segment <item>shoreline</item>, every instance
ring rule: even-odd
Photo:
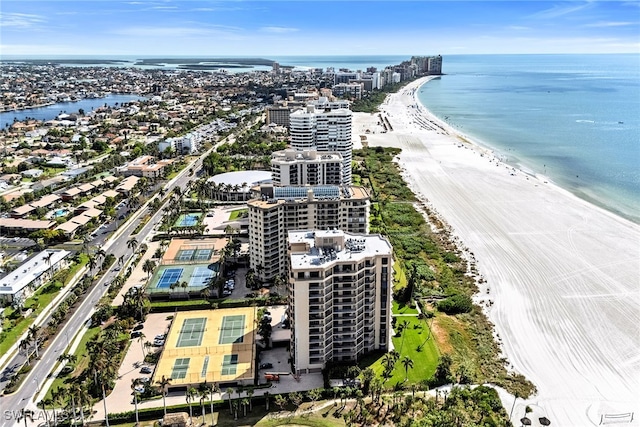
[[[640,227],[631,221],[585,200],[549,181],[546,177],[526,172],[501,161],[494,150],[483,147],[431,114],[415,97],[415,92],[429,77],[409,83],[399,92],[389,95],[380,108],[380,114],[391,122],[394,131],[366,133],[368,144],[403,148],[398,161],[404,177],[414,194],[447,224],[456,240],[474,256],[479,274],[486,282],[480,284],[475,300],[495,326],[496,337],[508,362],[508,369],[523,374],[536,385],[539,393],[526,400],[518,399],[513,419],[520,419],[527,404],[557,425],[598,425],[603,416],[640,411],[640,358],[636,355],[640,344],[637,325],[640,321],[638,266],[640,262]],[[378,114],[355,113],[354,139],[359,138],[357,127],[374,129]],[[511,408],[513,397],[502,393],[504,407]]]
[[[503,149],[492,146],[491,142],[483,140],[465,133],[459,130],[453,125],[438,117],[425,106],[418,98],[418,90],[425,84],[437,76],[431,76],[420,79],[421,83],[417,85],[413,94],[414,101],[421,113],[437,124],[445,129],[450,135],[462,138],[472,145],[480,149],[486,150],[496,157],[502,162],[524,173],[552,184],[591,204],[599,207],[615,215],[640,225],[640,216],[636,213],[635,217],[633,206],[629,205],[630,201],[626,199],[619,199],[617,203],[604,199],[593,193],[589,187],[581,187],[561,182],[562,177],[558,177],[560,181],[554,180],[551,176],[538,172],[535,165],[527,165],[522,163],[527,162],[516,154],[507,152]]]
[[[479,141],[475,138],[460,131],[448,123],[439,118],[420,102],[418,98],[417,92],[420,87],[438,76],[428,76],[415,81],[404,87],[402,91],[411,85],[416,84],[412,91],[412,97],[417,110],[429,123],[438,127],[452,137],[460,139],[462,143],[468,144],[472,149],[479,150],[485,155],[490,156],[494,162],[498,162],[506,167],[535,179],[547,186],[554,187],[556,191],[566,192],[569,195],[589,205],[603,210],[603,213],[611,215],[617,219],[624,220],[636,225],[640,225],[640,223],[628,217],[623,213],[610,206],[591,197],[586,192],[580,192],[583,196],[583,198],[570,189],[566,188],[548,176],[526,168],[518,160],[514,163],[504,159],[507,155],[503,153],[498,149],[483,141]]]

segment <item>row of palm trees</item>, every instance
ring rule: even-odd
[[[246,181],[241,184],[236,184],[218,183],[209,181],[205,178],[201,178],[193,183],[193,189],[197,194],[200,199],[210,199],[219,200],[223,198],[222,195],[228,195],[229,192],[237,193],[242,190],[243,192],[250,186]]]

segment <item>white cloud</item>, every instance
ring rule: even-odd
[[[130,37],[152,37],[156,38],[167,37],[175,38],[180,37],[221,36],[234,34],[242,30],[241,28],[228,26],[210,26],[204,27],[194,23],[193,27],[190,25],[166,27],[133,27],[111,30],[112,34],[120,35]]]
[[[547,19],[555,18],[579,12],[592,7],[593,6],[592,2],[588,1],[587,2],[575,4],[570,2],[569,5],[565,5],[561,6],[555,5],[549,9],[543,10],[532,15],[532,17],[536,18]]]
[[[596,28],[605,28],[616,27],[627,26],[636,24],[638,24],[633,22],[617,21],[601,21],[603,22],[599,22],[585,25],[585,27]]]
[[[508,30],[520,31],[529,30],[532,28],[524,26],[522,26],[512,25],[507,27]]]
[[[290,33],[299,31],[299,29],[290,27],[268,26],[260,28],[261,31],[270,33],[281,34]]]
[[[25,29],[32,28],[47,21],[43,16],[33,14],[17,13],[0,13],[0,27],[9,27]]]

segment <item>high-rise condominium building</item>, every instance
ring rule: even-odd
[[[290,116],[290,140],[291,148],[298,150],[307,150],[314,149],[321,152],[333,151],[339,153],[343,159],[343,181],[346,185],[350,185],[351,181],[352,142],[351,138],[352,120],[352,112],[346,108],[318,110],[315,105],[308,105],[306,109],[293,112]]]
[[[296,373],[320,371],[327,361],[356,361],[365,354],[375,350],[387,350],[391,331],[390,327],[392,270],[392,247],[386,239],[379,235],[355,235],[338,230],[322,231],[304,231],[288,232],[290,272],[289,279],[289,310],[292,337],[291,354]]]
[[[282,186],[293,185],[342,185],[342,156],[336,152],[319,152],[316,150],[307,150],[299,151],[292,149],[288,149],[272,153],[271,160],[272,181],[274,185]]]
[[[333,186],[289,187],[262,187],[262,197],[248,202],[249,216],[249,228],[250,266],[255,272],[258,279],[265,281],[286,272],[287,243],[286,239],[288,230],[311,229],[326,230],[338,229],[352,233],[367,234],[369,229],[370,196],[363,187]]]

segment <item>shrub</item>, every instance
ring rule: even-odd
[[[443,312],[447,314],[453,315],[461,313],[467,313],[471,311],[473,304],[471,298],[465,295],[453,295],[439,302],[437,306],[438,310]]]

